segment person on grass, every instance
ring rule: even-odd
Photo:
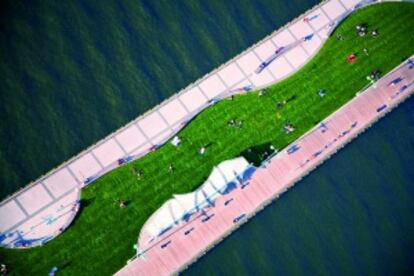
[[[1,264],[0,267],[0,275],[6,275],[6,274],[8,270],[7,271],[7,266],[5,264]]]
[[[122,209],[126,208],[127,206],[125,201],[124,200],[120,200],[119,207]]]

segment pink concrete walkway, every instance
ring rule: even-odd
[[[167,275],[175,273],[183,269],[242,223],[265,205],[285,191],[297,181],[344,145],[392,108],[414,92],[414,69],[412,63],[405,62],[395,70],[377,82],[376,88],[371,87],[360,93],[351,101],[329,117],[321,124],[315,127],[269,161],[266,166],[259,168],[248,183],[239,184],[235,190],[217,199],[214,205],[194,214],[189,222],[178,225],[172,230],[157,238],[146,247],[140,249],[140,255],[117,273],[117,275]]]

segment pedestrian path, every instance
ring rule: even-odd
[[[42,244],[63,231],[73,218],[78,208],[72,208],[70,213],[60,206],[79,206],[79,190],[90,184],[99,177],[123,164],[140,157],[156,149],[184,127],[188,121],[201,111],[217,101],[232,94],[243,93],[270,85],[291,75],[303,66],[315,55],[334,28],[352,11],[375,1],[365,0],[329,0],[323,2],[281,29],[275,32],[236,57],[145,114],[63,164],[0,203],[0,247],[27,247]],[[61,212],[66,212],[64,217]]]
[[[137,255],[115,275],[169,275],[180,272],[241,224],[281,194],[342,147],[363,131],[387,112],[414,93],[414,55],[390,73],[378,81],[375,85],[359,93],[356,97],[275,156],[263,163],[261,167],[257,168],[251,177],[237,177],[238,181],[229,180],[231,191],[213,197],[209,204],[205,204],[197,211],[178,220],[173,214],[178,214],[173,210],[169,212],[162,210],[163,214],[162,221],[154,222],[159,219],[158,210],[147,222],[142,229],[138,240]],[[159,232],[153,230],[165,226],[172,222],[171,226],[165,231]],[[179,195],[175,198],[186,197],[188,195]],[[168,212],[172,217],[168,219]],[[193,204],[197,205],[196,198]]]

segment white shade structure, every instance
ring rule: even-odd
[[[196,190],[188,194],[175,195],[161,206],[147,221],[141,231],[139,239],[139,243],[140,247],[145,246],[159,236],[161,236],[175,226],[188,220],[192,214],[211,204],[224,193],[228,193],[230,187],[237,187],[238,179],[242,179],[246,171],[252,171],[253,168],[242,156],[234,159],[225,161],[215,167],[207,180]]]

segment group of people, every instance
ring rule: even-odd
[[[367,76],[367,80],[372,81],[370,82],[374,82],[380,79],[381,77],[381,71],[377,69],[378,70],[374,70],[371,74]]]
[[[356,31],[358,36],[362,37],[366,35],[368,32],[368,25],[365,23],[361,23],[356,26]],[[348,63],[353,63],[355,62],[357,58],[357,54],[355,53],[351,53],[347,58]],[[371,35],[374,39],[375,38],[379,35],[378,29],[374,29],[371,31]],[[369,52],[367,48],[363,48],[363,53],[367,56],[369,56]],[[344,39],[342,35],[338,33],[337,38],[338,40],[342,40]]]
[[[368,25],[365,23],[361,23],[356,26],[356,31],[358,36],[362,37],[366,35],[368,31]],[[371,36],[374,38],[376,38],[379,34],[377,29],[373,29],[371,32]]]
[[[337,40],[341,41],[344,40],[344,36],[341,34],[337,34],[336,36]]]
[[[243,124],[243,121],[241,120],[232,119],[227,122],[228,127],[233,128],[241,128]]]
[[[288,122],[286,122],[283,128],[286,134],[288,134],[294,131],[295,129],[292,123]]]
[[[279,109],[283,108],[283,107],[287,102],[288,101],[284,100],[282,101],[281,101],[276,104],[276,108]]]

